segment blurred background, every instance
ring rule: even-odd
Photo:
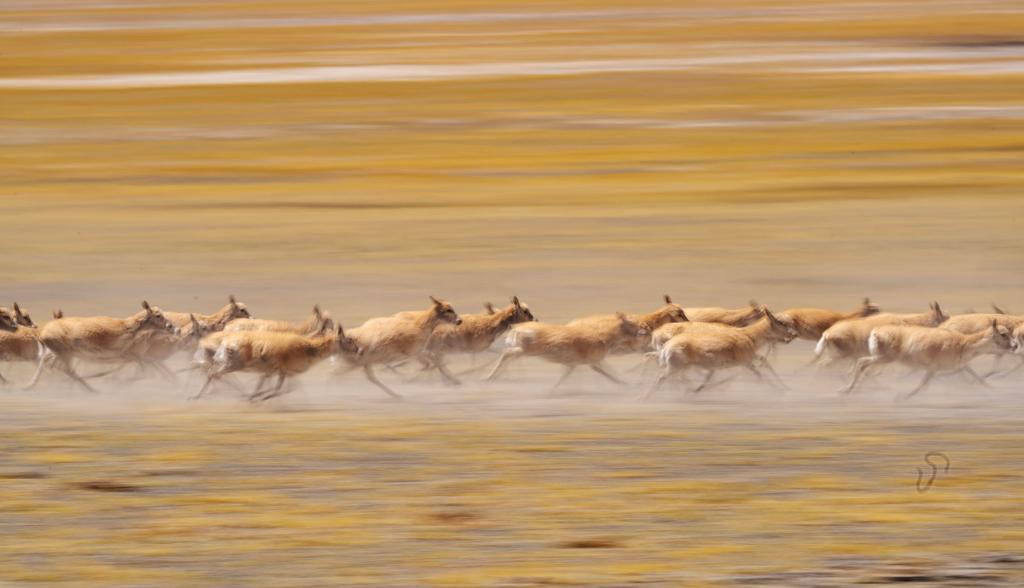
[[[301,319],[317,301],[347,326],[400,310],[426,308],[428,294],[450,299],[461,313],[518,294],[542,320],[557,322],[593,312],[653,310],[666,292],[685,306],[743,306],[752,298],[776,308],[816,306],[852,309],[867,295],[886,310],[922,311],[933,298],[955,313],[996,303],[1024,312],[1024,4],[1018,0],[706,0],[474,1],[446,0],[1,0],[0,5],[0,252],[0,304],[18,300],[42,323],[57,306],[70,315],[128,315],[143,297],[169,310],[212,312],[233,292],[259,317]],[[833,393],[839,381],[799,371],[812,346],[796,342],[781,355],[781,372],[793,388],[782,397],[748,381],[696,399],[668,392],[651,404],[582,374],[555,397],[546,391],[557,371],[524,362],[501,384],[450,389],[430,380],[401,385],[408,402],[390,402],[356,376],[339,381],[320,369],[279,404],[252,408],[231,397],[187,404],[199,381],[103,384],[104,393],[89,397],[59,382],[31,395],[14,389],[0,393],[0,584],[13,586],[646,585],[838,586],[916,582],[932,585],[1024,584],[1024,488],[1019,379],[980,391],[955,380],[909,406],[891,403],[907,378],[842,402]],[[929,450],[947,451],[955,469],[925,495],[914,491],[915,469]],[[0,366],[22,382],[32,368]]]
[[[862,296],[915,309],[934,297],[956,307],[1012,300],[1024,283],[1021,246],[1024,108],[1024,7],[1013,0],[848,2],[589,2],[325,1],[84,2],[7,0],[0,8],[3,177],[7,297],[76,306],[75,311],[124,313],[121,300],[149,296],[165,307],[218,303],[229,290],[271,312],[299,315],[314,297],[349,320],[361,320],[383,303],[419,306],[427,290],[465,305],[515,292],[543,304],[548,318],[618,306],[644,309],[667,290],[688,305],[742,304],[752,297],[773,305],[854,304]]]

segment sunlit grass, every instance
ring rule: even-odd
[[[684,412],[624,420],[597,416],[548,419],[541,423],[501,417],[475,422],[430,417],[347,415],[340,413],[235,413],[228,425],[221,414],[137,414],[130,421],[103,417],[91,425],[76,424],[73,439],[55,429],[65,416],[13,424],[4,439],[2,472],[40,472],[43,478],[4,480],[0,494],[6,537],[17,537],[0,556],[0,578],[74,585],[147,583],[169,578],[186,586],[221,576],[262,586],[296,574],[454,585],[507,582],[524,577],[626,582],[684,573],[693,581],[731,574],[760,574],[799,570],[853,576],[832,566],[843,557],[867,558],[876,568],[907,559],[965,561],[1019,550],[1021,476],[1007,475],[1005,454],[994,450],[1018,424],[933,421],[925,439],[888,419],[873,423],[850,419],[824,427],[774,415],[773,430],[736,431],[745,420],[724,412]],[[956,465],[928,494],[917,494],[912,483],[917,448],[939,437],[955,449]],[[113,480],[138,488],[128,493],[88,491],[75,485],[90,480]],[[906,451],[878,455],[862,442],[870,437]],[[91,460],[53,460],[50,448],[57,445]],[[32,557],[46,557],[47,571],[25,568]],[[834,454],[820,455],[818,438],[828,438]],[[687,435],[667,435],[681,418]],[[866,576],[879,573],[867,565],[856,573]]]

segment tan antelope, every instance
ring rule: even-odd
[[[27,312],[22,309],[17,302],[13,302],[11,310],[4,307],[0,307],[0,314],[9,314],[15,321],[19,325],[27,327],[35,327],[36,325]]]
[[[864,318],[878,314],[881,309],[870,302],[870,298],[864,298],[860,307],[850,312],[846,312],[817,308],[798,308],[788,309],[775,315],[778,319],[794,327],[798,334],[799,339],[818,341],[826,329],[841,321]],[[770,356],[774,354],[775,346],[770,344],[765,355]]]
[[[462,321],[450,303],[431,296],[431,307],[426,310],[400,316],[383,317],[369,320],[359,327],[350,330],[348,334],[356,342],[361,350],[357,356],[346,355],[342,356],[352,367],[361,367],[368,380],[394,398],[402,397],[382,383],[376,376],[373,370],[374,365],[386,365],[403,360],[417,358],[422,354],[426,343],[436,327],[444,323],[459,325]],[[439,370],[446,371],[442,363],[437,365]],[[449,372],[445,377],[455,378]]]
[[[617,320],[614,324],[599,322],[572,325],[572,324],[521,323],[512,327],[505,341],[505,349],[486,380],[494,380],[509,362],[524,356],[538,357],[565,366],[564,372],[553,388],[557,388],[577,367],[585,365],[610,380],[620,385],[624,383],[608,371],[604,363],[605,358],[615,349],[631,345],[634,339],[647,340],[648,332],[644,326],[620,312],[615,315]]]
[[[1018,315],[1008,314],[993,304],[994,313],[971,313],[952,316],[942,324],[942,328],[964,334],[971,334],[986,330],[992,321],[1012,331],[1024,323],[1024,315]],[[996,373],[999,365],[1006,354],[1005,350],[995,350],[988,353],[995,356],[995,360],[986,376],[990,376]],[[1010,371],[1016,371],[1016,367]]]
[[[691,368],[706,369],[705,380],[692,392],[697,393],[707,387],[718,370],[734,367],[742,367],[752,372],[760,379],[765,378],[756,365],[760,363],[770,369],[759,353],[760,348],[774,342],[788,343],[798,336],[796,330],[788,324],[780,320],[766,308],[763,307],[759,321],[744,327],[731,327],[727,325],[691,323],[681,332],[665,342],[658,353],[662,371],[643,398],[649,398],[671,377],[683,374]]]
[[[826,329],[816,345],[814,363],[827,356],[832,356],[832,364],[845,360],[852,360],[869,355],[868,339],[872,330],[876,327],[894,325],[937,327],[949,318],[942,310],[937,302],[932,302],[928,312],[907,314],[881,313],[864,318],[843,320]]]
[[[281,395],[283,386],[287,378],[303,373],[328,356],[342,354],[357,354],[358,347],[354,340],[347,336],[339,324],[337,329],[309,336],[286,332],[262,330],[226,332],[219,339],[219,346],[213,357],[213,363],[206,382],[194,398],[202,397],[215,381],[231,373],[245,371],[259,373],[260,378],[253,392],[249,396],[250,401],[262,401]],[[264,382],[272,376],[277,376],[277,384],[270,388],[263,389]]]
[[[107,362],[138,358],[133,350],[137,338],[152,330],[175,331],[174,325],[166,319],[160,309],[143,300],[142,311],[128,318],[98,317],[66,317],[49,322],[39,328],[38,339],[47,350],[41,354],[35,374],[26,389],[33,387],[38,382],[44,367],[56,367],[89,391],[96,391],[74,370],[73,362],[77,359]]]
[[[154,331],[139,337],[129,355],[142,369],[151,368],[155,369],[167,379],[172,381],[176,379],[174,374],[166,365],[166,360],[180,352],[188,352],[194,350],[201,339],[209,333],[223,330],[227,324],[234,320],[251,319],[251,314],[244,303],[238,302],[234,295],[229,295],[227,304],[211,314],[197,314],[189,312],[164,311],[164,315],[178,330],[172,333]],[[54,313],[54,318],[62,318],[63,312],[58,309]],[[103,375],[115,370],[109,370],[97,375]]]
[[[844,312],[826,309],[814,308],[798,308],[788,309],[775,315],[778,319],[789,324],[794,327],[800,339],[818,341],[826,330],[840,321],[870,317],[879,313],[880,309],[870,302],[870,298],[864,298],[860,307],[850,312]]]
[[[491,312],[487,314],[475,314],[461,315],[462,322],[458,325],[450,323],[441,324],[435,327],[426,343],[421,357],[428,369],[438,369],[446,380],[454,384],[460,384],[459,380],[450,374],[443,366],[446,355],[465,353],[474,354],[488,350],[496,339],[513,325],[526,322],[535,322],[536,319],[528,307],[520,302],[517,296],[513,296],[508,307],[498,310],[488,304],[484,308]]]
[[[16,318],[13,313],[4,308],[0,308],[0,330],[10,331],[13,332],[20,326]]]
[[[211,332],[200,338],[192,357],[191,369],[201,369],[208,373],[214,366],[213,357],[223,341],[235,333],[256,332],[283,332],[281,331],[266,331],[262,330],[252,331],[222,331]],[[335,322],[329,317],[324,317],[319,330],[313,333],[306,334],[306,336],[325,336],[335,329]]]
[[[165,310],[164,315],[171,324],[178,328],[183,329],[192,323],[190,317],[195,317],[200,324],[205,325],[212,331],[221,331],[229,323],[237,319],[252,319],[252,315],[249,311],[249,307],[235,298],[233,294],[227,297],[227,303],[211,314],[205,314],[198,312],[174,312],[170,310]]]
[[[684,309],[690,322],[702,322],[719,323],[736,327],[744,327],[756,321],[762,317],[762,308],[757,302],[752,300],[747,308],[729,309],[714,307],[688,308]]]
[[[326,316],[318,305],[314,305],[310,318],[297,324],[285,321],[265,319],[243,318],[234,319],[227,323],[223,330],[228,332],[255,331],[287,332],[306,335],[315,333],[321,330]]]
[[[13,312],[5,309],[0,309],[0,361],[8,362],[17,361],[36,361],[42,352],[42,347],[36,335],[37,329],[33,327],[29,327],[18,324],[18,320]],[[7,384],[7,379],[0,373],[0,384]]]
[[[166,366],[165,361],[179,352],[190,352],[197,348],[199,341],[215,330],[211,324],[197,319],[195,315],[188,313],[189,322],[184,326],[177,329],[174,333],[161,330],[150,330],[140,334],[136,339],[129,354],[141,368],[153,368],[169,380],[176,381],[174,373]],[[215,321],[213,325],[225,323]]]
[[[192,316],[199,323],[205,325],[211,332],[223,330],[228,323],[236,319],[248,319],[252,317],[245,304],[237,301],[234,295],[230,295],[227,304],[212,314],[203,314],[199,313],[164,311],[166,318],[177,327],[184,329],[192,324]]]
[[[663,325],[688,321],[688,315],[680,305],[673,303],[670,296],[666,294],[663,298],[665,305],[655,311],[645,314],[626,314],[630,320],[640,325],[648,335]],[[619,325],[619,319],[616,313],[615,314],[597,315],[576,319],[568,323],[568,326],[582,326],[613,331]],[[609,354],[616,355],[632,353],[643,353],[649,346],[649,340],[641,337],[623,339],[609,350]]]
[[[869,336],[869,356],[858,359],[851,382],[839,392],[846,394],[852,392],[864,375],[867,369],[874,365],[897,362],[926,372],[920,384],[904,398],[910,398],[925,388],[937,374],[945,372],[953,373],[964,371],[984,385],[984,380],[968,365],[971,359],[981,353],[1015,349],[1017,344],[1010,331],[993,320],[986,330],[967,335],[945,329],[900,325],[880,326],[873,329]]]

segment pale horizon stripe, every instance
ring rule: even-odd
[[[362,82],[408,82],[466,78],[547,76],[666,71],[683,71],[721,65],[748,65],[774,63],[797,63],[868,61],[890,61],[912,59],[946,59],[957,61],[976,59],[979,55],[963,55],[946,51],[868,51],[825,54],[790,54],[671,59],[584,60],[547,62],[507,62],[468,64],[398,64],[351,66],[321,66],[282,68],[263,68],[184,72],[16,78],[0,78],[0,89],[55,89],[156,88],[167,87]],[[910,71],[931,69],[961,73],[1004,73],[1017,71],[1023,62],[1013,61],[983,63],[974,62],[929,64],[913,63],[883,66],[869,63],[860,63],[846,68],[852,73],[860,69],[887,68]],[[843,66],[819,65],[802,71],[817,72],[841,71]],[[1021,49],[1012,51],[1020,55]]]

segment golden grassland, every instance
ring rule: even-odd
[[[696,303],[741,302],[754,295],[779,305],[811,283],[820,292],[817,304],[843,304],[865,293],[916,308],[938,276],[917,282],[895,279],[900,272],[935,270],[928,255],[941,255],[945,273],[966,276],[945,297],[962,306],[1009,298],[1023,284],[1003,267],[1020,262],[1022,87],[1019,6],[1011,2],[891,2],[884,11],[845,2],[594,3],[488,2],[338,2],[14,3],[0,9],[8,34],[0,36],[3,172],[5,276],[13,295],[48,307],[82,300],[81,312],[119,313],[138,296],[160,292],[163,305],[212,304],[230,290],[249,293],[268,312],[295,314],[298,301],[267,275],[342,305],[342,289],[382,292],[373,302],[419,304],[421,289],[460,291],[475,305],[495,295],[478,284],[542,296],[562,276],[585,269],[572,284],[609,289],[605,304],[633,304],[650,289],[683,288]],[[276,78],[309,67],[369,68],[384,78],[326,82]],[[386,67],[414,67],[429,73],[440,67],[473,67],[414,81]],[[566,286],[551,295],[549,316],[567,314]],[[261,83],[235,83],[231,75],[255,71],[267,76]],[[845,269],[850,279],[838,281],[807,264]],[[355,298],[352,319],[375,310]],[[538,64],[565,67],[559,74],[537,75]],[[184,75],[170,85],[141,76]],[[678,278],[665,285],[665,268],[679,268]],[[85,86],[61,86],[69,79],[85,79]],[[188,77],[214,75],[206,86]]]
[[[0,561],[0,578],[17,583],[74,586],[237,584],[299,586],[322,584],[459,585],[729,585],[759,578],[764,585],[841,585],[906,581],[1015,583],[1024,579],[1021,495],[1019,419],[961,411],[961,417],[904,412],[899,420],[862,407],[847,414],[791,410],[697,405],[580,413],[557,404],[547,417],[521,416],[476,406],[473,419],[439,412],[436,406],[346,411],[269,411],[219,407],[78,414],[50,410],[44,419],[30,403],[15,403],[2,443],[0,526],[7,540]],[[914,471],[924,450],[942,448],[954,458],[953,469],[923,495],[914,489]],[[769,420],[754,426],[750,414]]]

